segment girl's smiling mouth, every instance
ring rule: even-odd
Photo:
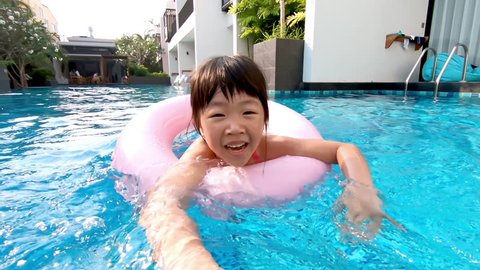
[[[240,143],[233,143],[225,145],[225,148],[230,151],[232,151],[236,153],[241,152],[248,146],[248,143],[246,142],[242,142]]]

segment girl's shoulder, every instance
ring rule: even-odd
[[[283,148],[291,145],[295,143],[297,139],[291,137],[278,135],[270,134],[266,134],[264,137],[264,139],[267,144],[267,146],[269,146],[273,148]]]
[[[290,154],[292,147],[294,147],[294,138],[283,136],[268,134],[264,136],[263,142],[267,145],[258,148],[263,148],[264,155],[267,161],[273,159]]]
[[[188,148],[185,152],[180,159],[182,161],[191,161],[196,160],[200,158],[209,159],[214,159],[217,157],[216,156],[203,139],[203,138],[200,137],[195,140]]]

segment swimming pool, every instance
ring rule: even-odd
[[[364,242],[341,234],[336,222],[341,218],[335,216],[331,208],[341,191],[337,168],[323,184],[310,187],[300,198],[279,208],[223,209],[234,212],[234,218],[224,221],[210,218],[197,206],[188,210],[197,222],[206,245],[224,269],[471,269],[480,267],[480,113],[480,98],[445,98],[434,104],[430,97],[412,97],[405,103],[402,95],[341,94],[318,97],[311,94],[278,94],[271,94],[278,102],[288,105],[306,116],[319,128],[325,138],[355,143],[360,147],[369,161],[377,187],[383,192],[386,211],[408,228],[405,234],[386,222],[381,234],[372,242]],[[138,226],[138,209],[115,192],[115,180],[119,175],[110,168],[111,156],[117,135],[134,114],[154,102],[183,93],[175,88],[147,87],[94,87],[76,88],[59,87],[24,90],[0,95],[0,269],[155,269],[151,259],[151,251],[142,228]]]

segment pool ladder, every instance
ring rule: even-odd
[[[462,80],[459,82],[466,82],[466,74],[467,64],[468,54],[468,50],[467,46],[461,43],[457,43],[453,48],[450,53],[442,69],[439,74],[437,80],[436,78],[435,83],[434,102],[438,101],[438,89],[441,78],[446,70],[447,67],[450,62],[451,58],[452,58],[454,53],[457,51],[458,47],[463,47],[464,51],[464,64],[462,74]]]
[[[467,61],[468,57],[468,50],[467,46],[461,43],[457,43],[453,48],[450,53],[436,80],[435,79],[436,70],[437,64],[437,55],[436,51],[432,48],[425,48],[422,52],[417,61],[410,72],[405,82],[404,96],[404,100],[408,99],[407,98],[408,83],[416,67],[417,67],[425,53],[431,50],[434,55],[434,61],[432,78],[430,82],[435,82],[434,101],[438,101],[438,90],[441,79],[446,70],[446,69],[452,58],[454,53],[457,51],[458,47],[463,47],[464,51],[464,63],[462,75],[462,80],[459,82],[466,82],[465,78],[466,78]]]
[[[434,59],[433,72],[431,82],[433,82],[434,81],[437,63],[437,51],[432,48],[425,48],[422,52],[406,79],[405,83],[404,96],[404,101],[407,100],[407,97],[408,83],[414,71],[427,51],[432,51],[433,55],[434,55]]]

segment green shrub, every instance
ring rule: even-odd
[[[53,79],[54,77],[54,73],[51,69],[42,67],[37,67],[39,68],[32,68],[32,69],[30,73],[31,78],[28,82],[29,86],[42,86],[46,85],[46,82]]]
[[[140,77],[147,76],[149,73],[148,69],[145,66],[141,65],[130,65],[129,69],[131,77],[132,76],[138,76]]]
[[[286,34],[284,38],[287,39],[304,39],[304,29],[300,27],[291,27],[293,28],[288,28]],[[264,33],[264,40],[268,40],[278,38],[280,38],[281,34],[280,33],[280,26],[278,25],[274,25],[273,29],[271,34],[267,33]]]
[[[168,77],[168,74],[163,72],[154,72],[150,74],[151,76],[158,77]]]

